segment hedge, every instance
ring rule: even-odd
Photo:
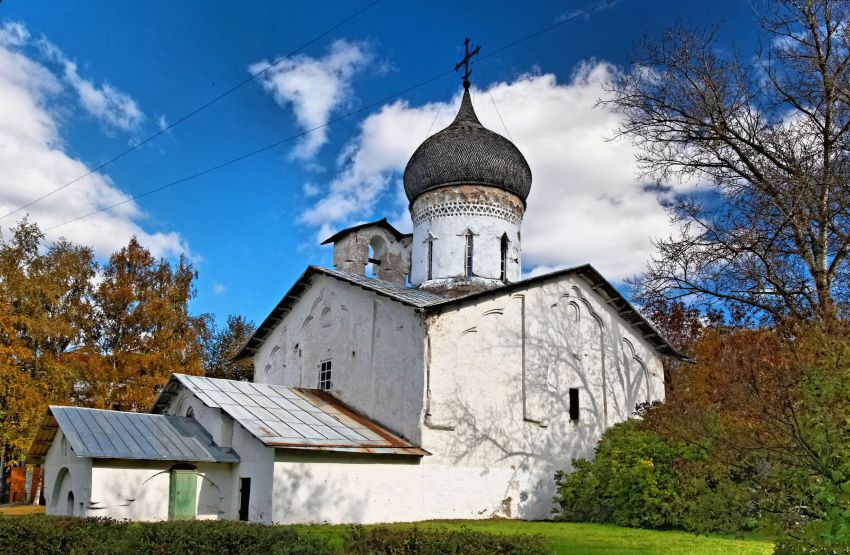
[[[21,555],[219,555],[435,555],[439,554],[488,555],[538,555],[550,552],[541,537],[518,535],[505,536],[465,530],[425,529],[415,527],[350,527],[338,545],[332,542],[327,535],[312,533],[309,528],[264,525],[230,521],[187,521],[142,523],[99,518],[83,518],[32,515],[28,516],[0,516],[0,552]]]

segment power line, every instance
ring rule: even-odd
[[[184,122],[257,78],[326,36],[369,9],[382,0],[375,0],[337,23],[322,33],[285,55],[275,60],[265,68],[240,82],[193,110],[139,142],[129,147],[106,161],[67,183],[1,216],[0,221],[47,198],[115,162]]]
[[[48,231],[109,210],[116,207],[183,183],[275,148],[364,111],[368,110],[386,103],[395,98],[438,80],[454,73],[453,69],[440,74],[360,108],[327,121],[317,126],[290,136],[276,142],[203,170],[131,197],[124,200],[44,229],[43,231]]]
[[[315,127],[295,134],[278,141],[216,165],[147,191],[113,204],[68,220],[44,229],[43,231],[49,231],[95,215],[172,187],[192,180],[275,148],[362,112],[384,104],[397,97],[422,87],[454,73],[453,69],[441,73],[362,107],[329,120]],[[576,13],[553,24],[501,47],[478,58],[484,59],[552,30],[570,21],[594,12],[617,0],[606,0],[592,7]]]

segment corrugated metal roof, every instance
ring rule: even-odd
[[[239,457],[232,449],[219,447],[214,444],[209,434],[192,418],[157,414],[135,413],[75,407],[50,406],[28,455],[27,462],[41,462],[54,438],[57,429],[61,429],[76,456],[106,459],[136,459],[199,462],[217,462],[234,463],[239,462]]]
[[[388,454],[425,455],[429,453],[393,434],[325,392],[314,390],[185,375],[174,374],[152,409],[154,413],[165,409],[170,397],[177,393],[177,384],[184,386],[209,407],[221,409],[267,446],[286,448],[364,452]]]

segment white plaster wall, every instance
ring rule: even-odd
[[[231,445],[240,457],[240,463],[235,465],[231,477],[231,496],[226,518],[237,519],[239,515],[239,509],[240,497],[239,493],[240,481],[242,477],[251,478],[251,489],[249,499],[249,522],[272,523],[273,480],[275,452],[273,448],[267,447],[236,422],[234,424]]]
[[[466,264],[466,231],[471,230],[474,236],[473,249],[473,274],[478,277],[497,281],[501,276],[501,239],[504,233],[508,236],[508,254],[507,277],[509,282],[519,281],[521,276],[521,264],[520,225],[497,217],[470,214],[439,217],[424,221],[414,227],[411,260],[411,282],[415,287],[428,281],[428,251],[427,247],[429,236],[433,238],[432,280],[465,278]]]
[[[172,462],[135,460],[95,460],[92,469],[92,491],[90,516],[106,516],[117,519],[126,519],[146,521],[168,520],[170,473]],[[231,498],[231,481],[232,469],[230,464],[196,463],[198,471],[196,513],[198,519],[214,519],[227,518],[228,505]]]
[[[430,319],[426,359],[427,407],[421,445],[435,456],[423,458],[423,466],[440,466],[447,481],[453,481],[468,468],[478,468],[481,478],[471,477],[464,486],[468,489],[487,492],[487,504],[504,506],[501,515],[525,518],[547,518],[551,512],[555,470],[568,468],[571,458],[591,456],[598,438],[607,427],[632,415],[635,404],[648,400],[663,400],[663,375],[659,358],[652,347],[631,328],[578,276],[562,276],[550,282],[535,284],[520,293],[498,293]],[[581,412],[577,423],[569,420],[569,388],[579,388]],[[504,477],[494,486],[490,481],[494,472]]]
[[[432,519],[462,519],[485,518],[502,514],[501,496],[494,497],[492,493],[503,489],[512,478],[513,472],[510,468],[495,468],[485,472],[479,467],[428,465],[413,457],[393,457],[357,454],[279,451],[275,460],[273,522],[278,523],[360,523],[405,522]]]
[[[318,388],[320,362],[332,359],[333,394],[387,428],[415,443],[419,441],[420,416],[424,386],[423,355],[425,331],[422,318],[413,308],[348,283],[326,276],[317,276],[312,285],[293,308],[276,327],[254,357],[255,381],[295,387]]]
[[[89,516],[88,510],[91,491],[92,459],[85,457],[77,457],[70,445],[64,438],[62,431],[58,430],[51,445],[46,453],[44,465],[44,482],[43,489],[46,502],[46,514],[64,515],[68,514],[66,510],[68,491],[74,492],[74,516]],[[63,452],[63,441],[66,443]]]

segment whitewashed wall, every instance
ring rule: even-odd
[[[168,520],[170,473],[172,462],[132,460],[95,460],[92,469],[92,490],[90,516],[107,516],[113,518],[146,521]],[[220,519],[228,517],[227,512],[231,496],[231,464],[197,463],[197,519]]]
[[[46,514],[88,516],[89,501],[91,496],[91,479],[92,459],[84,457],[77,457],[61,431],[58,430],[51,445],[46,453],[44,465],[44,482],[43,489],[46,502]],[[69,492],[73,492],[74,498],[74,507],[72,512],[68,511],[67,502]]]
[[[240,500],[239,493],[240,478],[244,477],[251,478],[251,487],[249,499],[249,521],[265,523],[271,523],[273,514],[272,509],[273,495],[274,449],[267,447],[237,423],[233,423],[233,432],[232,447],[240,455],[240,463],[234,466],[231,485],[230,518],[237,520]]]
[[[484,473],[480,467],[444,467],[440,465],[426,465],[416,458],[315,452],[295,453],[291,451],[279,451],[275,459],[273,519],[275,523],[356,523],[360,524],[419,521],[429,519],[466,519],[487,518],[501,513],[500,496],[494,496],[492,492],[502,490],[511,478],[512,470],[504,468],[495,468]]]
[[[333,393],[342,400],[389,429],[415,443],[419,443],[420,415],[424,387],[423,376],[424,327],[421,317],[410,307],[363,289],[327,276],[316,276],[313,284],[293,308],[276,327],[254,357],[255,382],[297,387],[318,388],[320,361],[332,359]]]
[[[424,466],[440,465],[448,482],[456,482],[455,476],[477,467],[483,476],[508,471],[510,476],[489,491],[490,498],[479,509],[484,516],[495,505],[503,507],[499,514],[524,518],[547,518],[551,512],[555,470],[568,467],[571,458],[590,456],[603,429],[632,415],[636,404],[648,400],[663,400],[663,374],[657,353],[577,276],[562,276],[550,282],[535,285],[514,294],[501,293],[430,318],[426,370],[427,405],[422,446],[435,454],[422,460]],[[569,421],[569,388],[579,388],[580,420]],[[487,488],[483,481],[474,479],[464,487],[473,490]]]
[[[458,279],[479,284],[494,286],[501,284],[501,240],[504,234],[508,239],[507,264],[507,281],[515,282],[521,279],[521,252],[520,229],[524,207],[522,201],[512,194],[493,187],[469,185],[461,185],[432,190],[418,196],[411,206],[411,215],[414,224],[412,241],[410,283],[426,288],[443,287]],[[473,279],[466,278],[466,231],[473,233]],[[428,240],[432,242],[432,278],[428,279]]]

